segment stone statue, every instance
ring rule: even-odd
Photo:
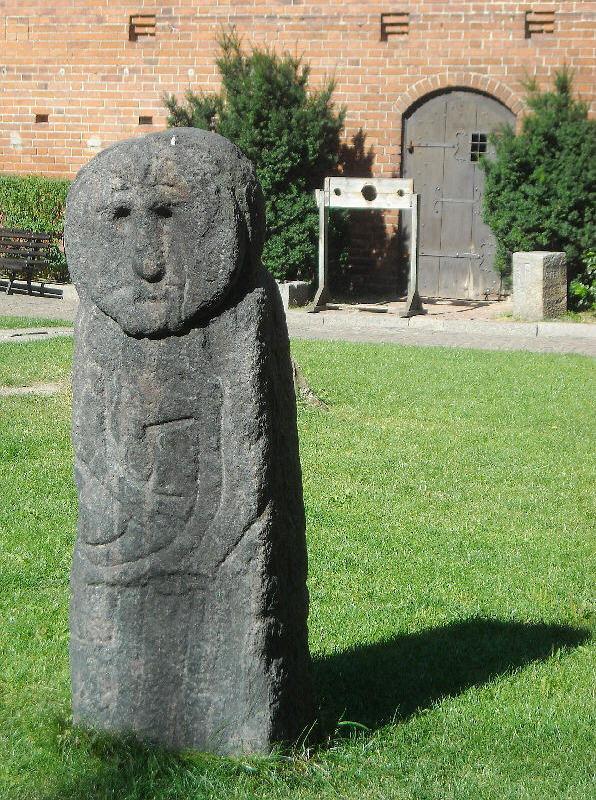
[[[64,238],[68,264],[82,303],[76,322],[73,379],[73,437],[79,506],[78,530],[71,576],[70,653],[75,722],[111,731],[132,731],[168,746],[228,753],[267,751],[272,742],[293,740],[314,722],[314,706],[308,645],[305,528],[292,375],[287,332],[279,291],[260,261],[264,227],[264,201],[253,167],[237,148],[222,137],[195,129],[178,128],[120,142],[100,153],[79,172],[68,195]]]

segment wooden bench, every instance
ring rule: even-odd
[[[31,282],[34,275],[48,265],[48,256],[56,237],[54,233],[40,232],[36,233],[27,231],[0,228],[0,271],[8,274],[8,284],[6,288],[6,294],[10,294],[16,275],[24,275],[27,281],[28,295],[32,294]],[[40,294],[44,295],[44,281],[40,281]]]

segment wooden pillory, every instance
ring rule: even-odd
[[[413,191],[413,180],[407,179],[326,177],[324,183],[324,189],[315,191],[319,213],[319,242],[318,287],[313,304],[310,310],[315,312],[325,308],[328,296],[328,217],[330,208],[385,210],[393,209],[410,211],[412,216],[411,230],[409,282],[406,306],[401,316],[408,317],[424,313],[418,289],[417,252],[418,226],[418,196]]]

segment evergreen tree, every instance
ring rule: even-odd
[[[322,186],[324,177],[332,173],[337,166],[345,109],[335,110],[331,98],[334,88],[332,81],[320,92],[308,92],[309,66],[297,58],[286,54],[280,56],[255,48],[248,54],[243,51],[240,40],[234,33],[224,33],[218,40],[222,52],[216,63],[221,75],[221,92],[212,95],[185,93],[186,105],[180,105],[174,95],[163,99],[169,111],[168,124],[172,126],[192,126],[213,130],[235,143],[255,165],[266,201],[266,227],[263,263],[278,280],[312,279],[315,273],[318,243],[318,215],[313,190]]]
[[[511,273],[511,253],[518,251],[543,250],[567,252],[569,281],[582,270],[581,253],[595,248],[596,238],[596,121],[587,118],[587,106],[572,96],[572,76],[566,68],[556,74],[554,91],[539,92],[534,81],[527,83],[529,114],[523,119],[521,133],[517,136],[510,127],[491,136],[497,154],[494,160],[482,159],[481,164],[486,173],[484,197],[484,218],[497,239],[497,267],[504,276]]]

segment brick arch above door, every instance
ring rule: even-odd
[[[518,118],[527,107],[524,99],[505,84],[495,79],[479,73],[460,71],[454,72],[444,71],[423,78],[414,83],[409,89],[396,100],[393,106],[393,113],[401,117],[424,98],[434,93],[459,88],[477,91],[491,96],[503,104]]]

